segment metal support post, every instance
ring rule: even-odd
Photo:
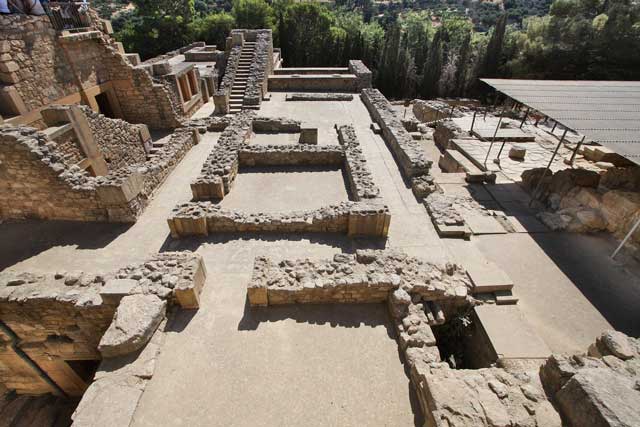
[[[471,127],[469,133],[471,134],[473,131],[474,126],[476,118],[477,112],[477,110],[474,110],[474,114],[473,115]]]
[[[530,111],[530,107],[529,109],[528,107],[523,118],[521,122],[519,127],[522,128],[524,124],[525,123],[527,118]]]
[[[579,149],[585,140],[586,136],[582,136],[584,137],[580,140],[572,154],[572,155],[568,163],[569,165],[573,166],[574,160]]]
[[[552,135],[555,130],[558,123],[557,121],[554,121],[554,124],[552,128],[551,133],[552,133]]]
[[[626,243],[631,237],[633,235],[640,225],[640,216],[634,225],[624,238],[616,249],[611,255],[611,259],[615,259],[616,256]]]
[[[490,146],[487,152],[484,162],[485,169],[486,169],[487,161],[498,132],[499,129],[503,118],[503,116],[506,110],[506,104],[505,104],[499,117],[499,120],[497,125],[492,139],[490,143]]]
[[[529,204],[529,208],[532,206],[533,202],[536,197],[540,187],[550,168],[554,159],[557,154],[562,143],[563,142],[567,132],[566,128],[560,140],[557,145],[553,154],[536,187],[532,194]]]

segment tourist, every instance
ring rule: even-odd
[[[8,0],[8,4],[10,12],[21,14],[38,15],[44,15],[45,12],[39,0]]]
[[[0,14],[9,14],[11,13],[8,7],[7,0],[0,0]]]

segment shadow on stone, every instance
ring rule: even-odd
[[[66,221],[49,221],[27,220],[16,222],[12,221],[0,224],[0,235],[4,238],[0,239],[0,271],[19,262],[37,255],[53,247],[74,245],[81,249],[98,249],[103,248],[129,229],[133,224],[101,223]]]

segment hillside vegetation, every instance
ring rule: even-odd
[[[199,39],[223,47],[225,38],[231,28],[273,28],[276,46],[281,47],[286,66],[344,66],[349,59],[362,59],[373,71],[376,86],[390,98],[453,96],[477,96],[483,88],[478,85],[478,77],[507,77],[553,79],[575,79],[640,80],[640,4],[630,0],[554,0],[547,15],[527,17],[516,23],[508,9],[500,14],[488,31],[480,31],[477,24],[456,9],[458,3],[437,13],[430,9],[416,10],[417,4],[390,3],[381,14],[379,6],[368,0],[340,3],[331,7],[313,2],[246,0],[212,3],[189,0],[132,0],[136,10],[120,14],[114,21],[118,39],[122,41],[128,51],[137,52],[147,59]],[[517,8],[530,4],[527,0],[505,0]]]

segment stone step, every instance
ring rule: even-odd
[[[481,330],[486,334],[483,338],[488,340],[493,353],[494,362],[508,363],[509,360],[536,359],[544,359],[550,356],[551,352],[548,346],[537,334],[527,321],[517,305],[496,305],[489,304],[474,307],[475,317],[481,326]]]

